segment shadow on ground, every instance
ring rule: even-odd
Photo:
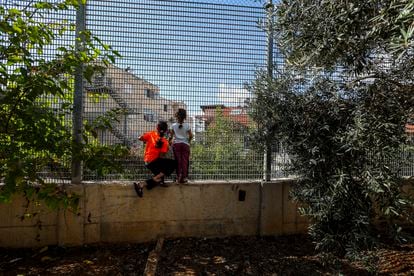
[[[414,243],[399,246],[383,247],[372,253],[376,256],[375,262],[367,263],[338,260],[332,264],[325,266],[314,250],[313,245],[306,235],[293,235],[295,236],[269,237],[190,238],[165,240],[158,263],[156,275],[340,275],[414,275]],[[143,275],[149,253],[155,248],[156,242],[139,244],[103,244],[88,246],[67,248],[61,247],[47,247],[32,249],[0,249],[0,275]]]

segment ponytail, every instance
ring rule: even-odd
[[[162,148],[162,147],[164,143],[162,139],[162,137],[161,137],[156,141],[155,148]]]

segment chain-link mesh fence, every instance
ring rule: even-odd
[[[46,64],[58,59],[57,54],[59,47],[72,47],[75,43],[76,10],[50,10],[35,6],[40,1],[18,0],[0,0],[0,7],[5,10],[14,10],[8,15],[21,15],[22,20],[2,18],[3,22],[15,22],[13,26],[14,31],[21,32],[21,36],[30,36],[17,39],[13,37],[13,32],[7,29],[7,24],[3,24],[0,28],[0,41],[1,49],[0,53],[1,75],[0,91],[1,106],[1,114],[0,119],[3,123],[1,129],[2,138],[13,140],[17,137],[24,137],[25,133],[19,135],[19,131],[30,129],[30,125],[23,128],[19,127],[17,122],[26,115],[26,124],[32,124],[37,125],[32,128],[33,133],[26,133],[28,137],[33,137],[35,130],[40,130],[42,125],[47,125],[44,120],[48,116],[45,111],[49,111],[61,120],[65,121],[64,125],[70,130],[72,123],[72,114],[62,109],[65,105],[70,106],[73,102],[70,93],[66,97],[53,97],[54,90],[46,96],[37,97],[36,84],[29,88],[24,88],[19,95],[10,83],[16,82],[16,77],[23,72],[22,68],[26,67],[26,76],[31,75],[31,79],[35,79],[38,69]],[[50,152],[44,146],[36,146],[37,141],[26,141],[18,138],[14,143],[26,156],[33,154],[30,147],[25,146],[30,143],[33,148],[42,149],[37,151],[38,159],[34,158],[29,162],[33,162],[33,168],[37,168],[37,161],[51,160],[38,175],[49,181],[55,181],[69,180],[71,175],[70,167],[71,161],[71,154],[58,154]],[[13,58],[13,48],[16,54],[26,51],[30,53],[25,61]],[[36,35],[40,33],[52,41],[36,42]],[[26,110],[20,107],[24,101],[32,105]],[[22,33],[19,23],[31,31],[27,33]],[[41,115],[43,118],[27,118],[33,114]],[[36,43],[43,46],[37,48],[32,46]],[[7,152],[2,149],[2,160]],[[62,76],[62,80],[66,79],[70,81],[68,76]],[[44,30],[41,26],[48,26],[48,30]],[[13,104],[9,104],[12,100],[16,100]],[[55,133],[62,129],[54,129]],[[50,30],[53,34],[46,34]],[[28,41],[34,41],[32,45]],[[49,1],[53,3],[58,1]],[[48,78],[45,82],[50,81]]]
[[[179,107],[188,111],[187,121],[191,126],[194,137],[191,147],[190,179],[261,179],[264,154],[257,152],[249,146],[247,137],[250,129],[255,126],[248,116],[248,104],[253,96],[244,88],[244,84],[252,80],[257,69],[266,65],[266,33],[259,28],[259,22],[265,15],[265,11],[261,3],[254,1],[154,1],[88,1],[87,10],[87,28],[121,53],[122,57],[102,75],[96,77],[89,92],[95,92],[97,87],[106,87],[98,92],[104,94],[106,99],[95,103],[87,101],[84,118],[89,119],[111,108],[121,107],[127,109],[127,114],[110,130],[100,133],[101,143],[121,143],[137,146],[138,157],[124,161],[133,177],[141,177],[142,171],[137,159],[141,158],[143,145],[137,141],[137,137],[147,131],[154,129],[158,120],[166,120],[170,125],[175,121],[174,114]]]
[[[251,146],[248,135],[256,126],[249,116],[248,104],[254,96],[244,86],[253,80],[258,69],[265,68],[268,48],[266,34],[261,26],[266,20],[266,10],[263,1],[246,0],[206,1],[171,1],[139,0],[107,1],[88,0],[86,7],[86,28],[120,53],[121,57],[113,64],[94,74],[91,83],[85,83],[83,121],[92,122],[110,111],[123,110],[112,123],[112,127],[97,130],[97,140],[103,144],[110,145],[120,144],[131,148],[130,156],[117,162],[125,169],[123,173],[109,173],[102,177],[96,171],[84,168],[84,179],[139,179],[148,176],[142,158],[144,144],[136,139],[144,132],[155,129],[158,120],[166,120],[170,125],[175,121],[174,114],[180,108],[187,109],[187,121],[194,135],[191,147],[189,179],[198,180],[214,179],[219,180],[253,179],[257,180],[263,178],[263,152],[259,152]],[[272,178],[287,176],[284,169],[290,160],[280,145],[272,155]],[[57,20],[68,20],[68,24],[76,21],[76,12],[39,14],[39,20],[52,23]],[[70,157],[63,167],[50,166],[43,174],[62,179],[70,177]],[[75,35],[73,30],[43,53],[52,58],[58,45],[74,45]],[[6,7],[21,7],[34,1],[4,1]],[[403,174],[412,175],[412,165],[405,165]],[[272,59],[276,65],[280,62],[276,48]],[[67,115],[67,124],[72,125],[72,117]],[[62,103],[57,102],[54,106],[57,110]]]

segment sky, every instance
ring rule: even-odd
[[[191,116],[201,114],[200,105],[222,104],[229,106],[243,105],[245,99],[253,97],[243,86],[253,80],[256,69],[265,67],[266,59],[266,35],[258,26],[258,21],[265,16],[263,1],[251,0],[96,0],[87,0],[87,28],[121,54],[122,58],[116,60],[116,65],[122,68],[129,68],[131,72],[159,87],[161,96],[168,99],[185,102]],[[29,2],[28,0],[0,0],[0,4],[19,5]],[[64,18],[73,20],[74,13],[70,15],[55,15],[54,21]],[[73,38],[69,37],[58,43],[71,43]]]
[[[136,75],[158,86],[163,97],[174,100],[185,102],[191,114],[195,115],[201,112],[200,105],[213,104],[224,104],[228,106],[235,106],[243,103],[245,98],[251,98],[250,93],[243,88],[245,83],[252,80],[256,69],[264,66],[266,58],[266,38],[264,33],[258,26],[258,20],[264,16],[263,4],[253,0],[230,0],[164,1],[154,0],[90,1],[87,11],[87,27],[122,54],[123,58],[117,61],[117,65],[123,68],[129,67]]]

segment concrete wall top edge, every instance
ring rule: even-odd
[[[259,184],[264,182],[261,180],[199,180],[195,181],[191,181],[186,184],[182,184],[170,183],[170,185],[176,185],[186,187],[184,186],[189,186],[212,185],[217,185],[250,184]],[[113,180],[109,181],[83,181],[82,184],[87,185],[92,185],[96,184],[103,185],[122,185],[126,186],[131,185],[135,181],[129,180],[131,181],[125,180]],[[294,182],[297,178],[280,178],[278,179],[274,179],[270,181],[265,183],[273,184],[280,183],[289,183]]]

